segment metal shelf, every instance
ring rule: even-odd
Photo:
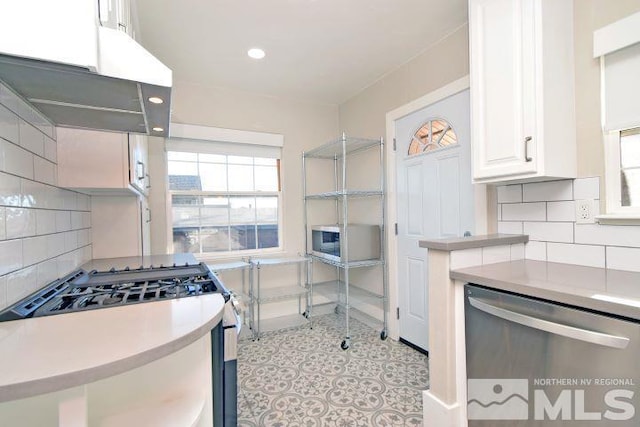
[[[255,266],[259,268],[263,266],[272,266],[292,264],[309,262],[309,258],[302,256],[297,257],[277,258],[254,258],[250,259],[250,263]]]
[[[322,282],[314,283],[314,293],[322,296],[339,303],[339,295],[342,293],[341,290],[345,285],[345,281],[333,280]],[[360,287],[350,284],[349,287],[350,297],[362,301],[370,301],[376,303],[385,298],[384,296]]]
[[[371,148],[377,147],[382,143],[382,139],[371,139],[346,137],[344,133],[341,138],[336,139],[316,148],[303,153],[303,157],[310,158],[335,159],[342,158],[345,152],[348,155],[353,153]]]
[[[250,316],[251,322],[250,326],[253,331],[253,339],[260,339],[262,327],[261,310],[261,304],[292,299],[298,299],[298,315],[300,318],[311,322],[307,314],[309,311],[310,297],[312,285],[309,284],[309,280],[311,264],[311,258],[304,256],[296,256],[294,257],[266,258],[252,258],[248,261],[252,267],[250,271],[250,292],[251,312]],[[296,265],[297,269],[297,273],[298,283],[289,286],[267,287],[266,288],[261,285],[261,273],[262,267],[271,267],[284,266],[287,265]],[[302,310],[304,304],[304,313]]]
[[[333,200],[335,204],[335,222],[344,221],[343,230],[348,230],[349,208],[349,200],[353,198],[370,198],[371,202],[379,203],[380,219],[380,236],[381,250],[379,259],[343,262],[309,254],[312,260],[335,267],[336,280],[317,284],[313,284],[313,274],[310,278],[310,309],[312,309],[314,288],[320,286],[320,294],[333,284],[334,294],[333,302],[344,308],[345,334],[341,347],[344,351],[349,348],[351,340],[349,323],[350,311],[353,304],[349,301],[353,295],[356,299],[351,302],[356,302],[358,296],[365,297],[367,291],[349,284],[350,268],[356,268],[381,266],[383,295],[372,294],[367,296],[382,306],[383,325],[380,339],[386,339],[388,324],[388,293],[387,270],[385,261],[385,224],[386,220],[385,205],[385,151],[383,139],[349,138],[344,134],[339,138],[302,154],[304,216],[305,220],[305,249],[310,253],[308,200]],[[372,183],[378,181],[379,185],[375,189],[361,190],[350,189],[349,172],[351,163],[344,157],[368,149],[378,149],[379,164],[376,171],[371,168],[365,172],[373,177],[368,182]],[[307,161],[314,159],[333,159],[333,174],[322,174],[323,181],[332,175],[334,191],[311,194],[307,193]],[[349,247],[349,232],[340,238],[341,247]],[[329,162],[321,162],[325,165]]]
[[[341,197],[346,196],[350,198],[365,197],[371,197],[382,196],[385,194],[380,190],[344,190],[340,191],[336,191],[305,195],[306,200],[317,199],[330,199],[332,200]]]
[[[251,268],[251,263],[242,261],[238,261],[236,262],[223,263],[213,264],[208,264],[210,269],[215,272],[228,271],[242,269]]]
[[[308,293],[307,287],[303,287],[298,285],[292,285],[290,286],[285,286],[274,288],[269,288],[261,289],[259,297],[256,295],[256,302],[261,303],[282,300],[304,296]]]
[[[315,255],[309,255],[312,259],[335,267],[344,268],[353,268],[370,267],[384,264],[384,260],[378,259],[367,260],[357,261],[350,261],[347,263],[332,260],[322,257]]]

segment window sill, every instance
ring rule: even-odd
[[[282,248],[273,248],[269,249],[255,250],[220,254],[212,253],[203,253],[193,254],[198,261],[207,263],[214,262],[218,262],[235,261],[252,257],[279,256],[286,253]]]
[[[603,215],[599,215],[595,217],[598,223],[605,225],[640,225],[640,214],[605,214]]]

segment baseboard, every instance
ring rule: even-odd
[[[443,402],[428,391],[423,391],[423,415],[424,427],[467,427],[467,420],[463,418],[461,409],[459,403],[451,404],[447,404]]]

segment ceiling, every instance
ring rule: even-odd
[[[222,87],[278,97],[321,103],[340,104],[412,58],[467,21],[467,0],[183,0],[179,1],[137,0],[141,39],[143,45],[174,71],[174,80],[212,87]],[[264,49],[268,55],[262,61],[247,57],[247,49],[258,46]]]

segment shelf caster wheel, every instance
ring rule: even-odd
[[[308,319],[309,317],[309,313],[306,311],[302,313],[302,316]]]
[[[349,348],[349,344],[347,340],[343,340],[341,344],[341,349],[343,350],[347,350]]]
[[[337,304],[335,308],[334,307],[334,312],[335,314],[339,314],[339,310]]]
[[[380,335],[380,339],[384,341],[385,340],[386,340],[388,336],[386,330],[382,330],[384,331],[381,331]]]

